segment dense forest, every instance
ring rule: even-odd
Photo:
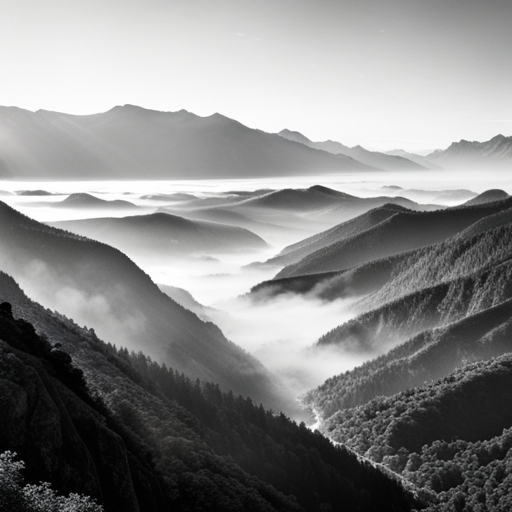
[[[94,498],[108,511],[125,510],[163,511],[169,510],[375,510],[406,511],[419,502],[399,483],[368,463],[363,463],[350,449],[334,446],[324,436],[290,420],[284,414],[267,410],[247,398],[223,391],[215,384],[194,380],[139,353],[130,352],[102,342],[92,329],[81,328],[60,314],[50,312],[27,298],[12,279],[1,274],[0,298],[4,301],[0,315],[1,381],[0,401],[2,416],[8,420],[0,435],[0,451],[16,451],[25,464],[25,477],[30,485],[46,480],[60,494],[77,493]]]
[[[472,510],[508,510],[512,503],[512,479],[510,475],[510,463],[512,455],[511,427],[512,423],[512,357],[508,354],[489,361],[467,364],[449,376],[424,386],[412,388],[389,397],[377,397],[362,406],[337,412],[324,423],[322,430],[334,439],[397,472],[438,500],[438,504],[430,504],[429,510],[467,511]]]

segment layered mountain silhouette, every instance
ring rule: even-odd
[[[439,165],[450,167],[459,168],[484,168],[495,167],[505,169],[509,169],[512,162],[512,136],[507,137],[500,134],[485,142],[469,141],[462,139],[461,141],[452,143],[447,149],[434,151],[426,157]]]
[[[230,252],[250,249],[255,250],[263,248],[267,245],[264,240],[246,229],[212,222],[196,221],[164,213],[154,213],[152,214],[119,218],[104,218],[54,222],[48,224],[113,246],[130,255],[135,254],[157,257],[174,257],[180,255],[194,253]]]
[[[164,178],[256,177],[326,174],[348,171],[390,170],[395,171],[423,170],[440,167],[459,167],[488,165],[507,168],[511,159],[511,137],[499,135],[486,142],[470,142],[462,140],[443,151],[439,150],[424,157],[395,150],[390,154],[369,151],[359,146],[349,148],[336,141],[313,142],[300,133],[284,130],[277,135],[249,128],[218,113],[204,118],[183,110],[176,112],[161,112],[131,105],[115,107],[104,113],[81,116],[41,110],[33,112],[15,107],[0,107],[0,127],[7,136],[0,150],[0,177],[21,179],[137,179],[143,174],[147,179]]]
[[[390,195],[398,195],[410,199],[414,201],[448,205],[460,204],[462,202],[472,199],[478,195],[478,194],[470,190],[464,189],[444,189],[437,190],[415,189],[404,188],[392,185],[382,187],[383,192]]]
[[[43,304],[70,316],[81,323],[94,327],[98,333],[107,340],[134,350],[142,350],[159,361],[167,363],[193,377],[198,377],[219,383],[224,388],[252,397],[277,409],[286,409],[286,405],[281,398],[283,390],[278,388],[274,379],[259,362],[225,338],[220,330],[212,324],[203,322],[194,314],[180,306],[157,288],[148,276],[120,251],[109,246],[35,221],[19,213],[4,203],[0,203],[0,237],[1,241],[0,267],[13,276]]]
[[[394,150],[389,150],[384,152],[384,154],[393,156],[397,156],[405,158],[422,166],[431,169],[441,169],[441,167],[429,160],[424,156],[413,153],[400,149],[396,149]]]
[[[105,113],[79,116],[41,110],[32,112],[14,107],[0,107],[0,127],[12,142],[0,147],[0,174],[6,177],[48,179],[138,179],[142,175],[146,178],[200,178],[281,176],[368,170],[368,166],[345,156],[337,156],[288,141],[277,135],[249,128],[217,113],[203,118],[183,110],[178,112],[161,112],[130,105],[115,107]]]
[[[401,155],[393,155],[382,153],[369,151],[360,146],[356,146],[351,148],[334,141],[314,142],[298,132],[285,129],[278,133],[282,137],[300,143],[312,148],[339,155],[344,155],[378,169],[384,169],[390,171],[421,170],[435,166],[418,163],[418,157],[414,160],[408,158]]]
[[[392,197],[380,196],[368,198],[362,198],[319,185],[301,189],[262,190],[246,194],[233,193],[224,198],[220,197],[200,199],[186,203],[178,207],[168,206],[163,211],[175,212],[187,217],[205,219],[244,227],[267,239],[273,236],[282,240],[291,237],[294,241],[360,215],[375,207],[388,203],[400,205],[413,209],[430,210],[440,208],[436,205],[421,205],[399,196]],[[279,257],[268,261],[269,264],[280,264]]]
[[[343,234],[371,219],[367,214],[307,241],[314,246],[333,236],[340,236],[342,241],[332,244],[337,253],[317,249],[285,268],[286,272],[298,271],[298,275],[284,276],[279,275],[273,280],[262,283],[252,289],[254,298],[285,293],[312,294],[324,300],[346,298],[359,299],[352,308],[358,316],[325,334],[318,342],[318,346],[337,346],[341,350],[358,353],[381,354],[422,331],[460,320],[507,300],[512,296],[508,285],[510,238],[512,204],[511,199],[426,213],[431,222],[425,222],[424,217],[418,217],[417,228],[426,235],[443,241],[412,250],[410,246],[389,256],[381,257],[378,248],[365,244],[369,240],[379,240],[379,247],[387,247],[383,240],[389,240],[395,249],[403,244],[385,228],[386,237],[368,236],[375,228],[371,227],[343,240]],[[299,274],[308,263],[337,262],[340,267],[347,264],[345,269]],[[379,220],[383,217],[384,227],[393,214],[393,210],[377,209],[370,213]],[[295,247],[296,257],[300,257],[311,248],[306,244]],[[410,242],[415,242],[411,232],[399,231]],[[365,262],[357,264],[358,258],[365,258]]]

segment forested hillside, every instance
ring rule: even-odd
[[[157,364],[143,354],[116,348],[99,340],[93,329],[81,328],[58,313],[52,313],[28,299],[10,277],[0,273],[0,299],[3,303],[0,316],[1,414],[7,421],[0,435],[0,451],[16,450],[26,464],[26,476],[29,481],[48,480],[60,492],[79,492],[93,497],[105,505],[105,511],[134,510],[162,512],[166,510],[266,510],[372,510],[409,511],[415,500],[399,484],[368,464],[363,464],[347,449],[334,446],[323,436],[291,421],[282,413],[276,414],[247,398],[224,392],[216,384],[194,381],[171,368]]]
[[[380,356],[348,372],[332,377],[316,389],[309,392],[303,397],[304,403],[326,419],[339,410],[364,404],[378,396],[387,396],[421,385],[431,380],[445,377],[465,362],[472,361],[487,360],[512,351],[512,298],[507,301],[444,327],[427,330]]]
[[[431,493],[438,502],[429,506],[428,510],[462,511],[467,510],[508,510],[512,504],[512,480],[509,469],[512,452],[511,428],[512,424],[512,357],[508,354],[488,361],[464,365],[448,377],[419,388],[413,388],[387,398],[377,397],[363,406],[339,411],[323,424],[322,430],[334,439],[401,474],[411,482]]]
[[[332,377],[303,397],[303,403],[316,414],[326,435],[400,474],[432,499],[426,510],[456,512],[508,510],[511,506],[512,482],[509,476],[512,418],[510,411],[512,367],[512,235],[510,199],[470,207],[472,212],[485,209],[488,214],[444,241],[342,271],[302,277],[302,290],[330,300],[346,296],[359,299],[353,307],[360,315],[320,337],[315,350],[328,346],[347,351],[373,353],[376,357],[350,371]],[[287,287],[293,292],[300,278],[278,280],[277,294]]]

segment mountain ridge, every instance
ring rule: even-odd
[[[237,121],[218,114],[201,117],[183,110],[176,112],[161,112],[131,105],[114,107],[105,113],[82,116],[46,111],[31,112],[26,110],[7,107],[0,107],[0,126],[14,143],[0,147],[0,172],[8,176],[20,178],[89,179],[133,179],[139,177],[142,171],[147,179],[166,178],[261,177],[371,170],[368,166],[344,156],[340,157],[283,139],[277,135],[250,128]]]

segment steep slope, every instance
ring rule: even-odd
[[[385,285],[391,278],[395,264],[394,260],[402,256],[386,258],[355,267],[348,270],[319,273],[287,278],[277,278],[259,283],[250,290],[250,295],[254,300],[261,296],[265,298],[288,293],[310,294],[323,300],[331,301],[341,298],[355,298],[364,296],[377,291]]]
[[[217,114],[203,118],[183,110],[178,112],[160,112],[130,105],[116,107],[104,113],[85,116],[77,116],[40,110],[35,113],[13,107],[0,107],[0,128],[11,142],[0,147],[0,174],[19,178],[88,179],[139,179],[142,174],[147,178],[188,178],[280,176],[338,172],[349,170],[367,170],[368,166],[343,156],[337,156],[286,140],[279,136],[248,128],[240,123]]]
[[[337,225],[330,229],[317,234],[284,248],[279,255],[269,260],[269,263],[289,265],[298,262],[310,254],[318,250],[326,247],[338,241],[355,236],[379,224],[397,213],[401,211],[407,211],[404,207],[390,203],[374,209],[343,223]]]
[[[151,503],[164,511],[169,510],[168,501],[162,491],[164,481],[144,459],[144,454],[137,445],[126,446],[130,440],[123,428],[116,428],[104,415],[105,411],[98,399],[92,399],[82,372],[74,366],[68,353],[57,345],[52,345],[46,338],[37,336],[31,323],[13,317],[8,303],[3,302],[0,309],[0,410],[2,414],[2,431],[0,435],[0,451],[15,451],[26,463],[25,475],[30,482],[50,481],[53,487],[63,493],[84,493],[102,502],[108,511],[133,511],[152,510]],[[12,280],[1,274],[0,296],[5,299],[5,285],[22,299],[23,295]],[[152,497],[144,507],[144,500],[148,499],[148,492]]]
[[[211,222],[194,221],[165,213],[153,213],[153,214],[120,218],[105,218],[55,222],[47,224],[111,245],[128,254],[143,254],[155,257],[159,255],[168,256],[206,251],[210,252],[241,251],[248,248],[253,249],[265,248],[266,242],[258,236],[245,229]]]
[[[213,308],[203,305],[196,301],[190,292],[182,288],[166,285],[159,284],[160,291],[162,291],[172,299],[186,309],[193,312],[201,319],[207,322],[212,321],[209,315],[216,310]]]
[[[446,150],[439,150],[427,155],[428,159],[445,167],[458,168],[462,169],[467,168],[490,168],[509,169],[512,162],[512,136],[507,137],[500,134],[487,141],[483,142],[461,140],[461,141],[452,143]]]
[[[512,397],[512,389],[508,384],[512,376],[512,362],[510,354],[488,361],[468,364],[466,368],[460,369],[445,379],[389,398],[377,398],[363,407],[350,409],[335,414],[325,425],[324,431],[332,430],[332,437],[338,441],[352,439],[347,445],[360,451],[363,444],[381,447],[381,454],[389,446],[395,451],[402,447],[411,452],[421,451],[423,445],[432,443],[437,440],[449,441],[456,437],[468,441],[474,441],[491,438],[502,433],[503,429],[512,426],[512,410],[505,405]],[[387,429],[379,425],[368,438],[364,438],[365,429],[354,423],[366,417],[374,424],[395,421],[391,428]],[[474,392],[485,394],[488,400],[472,400]],[[372,422],[372,414],[367,413],[372,410],[380,410],[379,419]],[[344,429],[352,431],[350,436],[342,433]],[[357,433],[354,439],[353,427]],[[395,407],[402,412],[397,414]]]
[[[393,268],[390,278],[386,284],[373,294],[362,300],[357,306],[362,310],[366,310],[378,307],[396,299],[423,289],[469,276],[479,272],[484,272],[488,269],[497,268],[509,260],[512,243],[510,239],[512,227],[506,220],[510,214],[510,208],[505,208],[510,200],[505,200],[501,206],[505,207],[502,211],[478,221],[468,229],[441,243],[398,256],[393,262]]]
[[[60,490],[88,491],[106,505],[106,511],[137,510],[152,512],[203,510],[310,511],[341,506],[363,512],[379,509],[399,512],[410,510],[416,501],[398,484],[344,448],[334,446],[320,434],[255,405],[248,399],[221,392],[216,385],[191,381],[173,370],[158,365],[142,354],[119,351],[98,339],[92,330],[81,328],[61,315],[50,312],[27,298],[12,279],[0,272],[0,300],[9,299],[13,305],[14,319],[4,303],[0,309],[0,334],[2,355],[0,359],[1,413],[16,402],[12,389],[29,394],[44,393],[41,380],[49,390],[48,382],[58,389],[51,397],[65,402],[59,410],[62,432],[82,442],[82,453],[49,449],[51,440],[58,439],[56,423],[25,422],[22,414],[3,415],[8,421],[0,436],[0,450],[17,447],[24,455],[31,478],[49,480]],[[64,359],[73,375],[79,374],[78,382],[84,383],[79,367],[87,379],[87,388],[97,397],[91,405],[84,404],[74,391],[63,388],[62,377],[52,375],[47,363]],[[23,381],[20,361],[37,369],[42,378],[28,380]],[[100,474],[102,496],[96,492],[95,467],[111,473]],[[33,321],[41,336],[36,335],[31,325],[16,318],[21,315]],[[36,407],[35,420],[54,411]],[[76,476],[66,469],[65,463],[83,468]],[[41,435],[42,428],[52,430],[53,436]],[[38,459],[54,466],[54,472],[45,464],[37,464]],[[22,428],[28,436],[18,436]],[[87,468],[82,467],[87,460],[92,461]],[[135,490],[127,493],[126,484]],[[63,448],[71,446],[66,440]]]
[[[0,202],[0,268],[12,275],[38,300],[48,307],[58,310],[84,324],[94,327],[104,339],[137,350],[141,350],[160,361],[165,362],[193,377],[198,377],[221,384],[225,388],[249,396],[278,410],[286,405],[281,399],[282,391],[273,382],[272,378],[261,364],[225,338],[219,329],[211,323],[205,323],[170,299],[135,264],[119,251],[108,246],[31,220]]]
[[[402,296],[362,315],[336,328],[325,335],[318,341],[319,345],[337,345],[346,350],[376,352],[380,353],[393,347],[409,337],[425,329],[446,324],[500,303],[512,297],[512,289],[508,283],[512,273],[512,262],[508,257],[505,262],[485,266],[485,270],[478,271],[466,276],[447,281],[431,286],[425,286],[417,291]]]
[[[366,219],[361,219],[361,226],[370,225],[366,230],[356,230],[354,235],[345,237],[344,233],[350,231],[350,227],[339,227],[340,236],[338,240],[330,243],[330,236],[335,235],[336,231],[330,230],[327,234],[327,243],[323,243],[322,234],[314,238],[310,246],[308,241],[302,242],[304,256],[297,262],[287,266],[277,274],[277,278],[291,277],[346,269],[388,256],[437,243],[454,235],[485,217],[510,208],[512,201],[508,200],[498,202],[466,207],[458,207],[429,212],[397,211],[386,218],[386,211],[390,207],[383,207],[380,213],[384,218],[381,222],[373,225]],[[359,220],[355,219],[350,226],[357,225]]]

